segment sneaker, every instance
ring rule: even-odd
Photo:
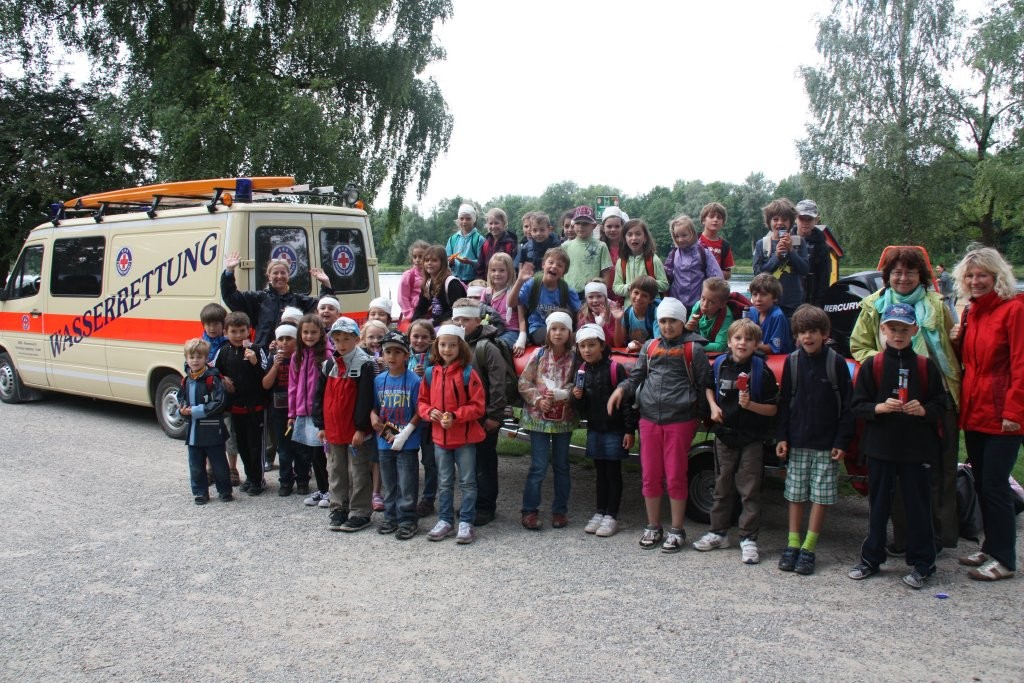
[[[928,577],[922,574],[916,569],[915,569],[903,577],[903,582],[910,587],[915,589],[919,589],[923,587]]]
[[[291,495],[293,491],[293,486],[280,486],[278,492],[278,497],[287,497]]]
[[[695,549],[699,551],[708,551],[721,548],[727,548],[730,544],[727,536],[710,531],[692,544]]]
[[[476,527],[485,526],[495,520],[495,511],[480,511],[478,510],[475,515],[473,526]]]
[[[378,493],[374,493],[372,497],[372,510],[376,512],[383,512],[385,509],[384,499],[382,495]]]
[[[240,476],[238,471],[236,467],[230,467],[229,470],[230,479],[232,486],[240,486]]]
[[[979,567],[989,561],[989,556],[980,551],[968,555],[957,558],[959,564],[972,567]]]
[[[801,548],[796,562],[795,569],[795,573],[803,575],[810,575],[814,573],[816,560],[815,553]]]
[[[398,525],[394,522],[389,520],[385,520],[378,528],[378,533],[382,535],[386,535],[394,533],[398,530]]]
[[[616,519],[610,515],[605,515],[602,520],[600,525],[597,530],[595,535],[599,537],[612,537],[618,530],[618,524]]]
[[[299,495],[308,496],[310,493],[310,488],[308,483],[298,483],[295,488],[295,492]]]
[[[552,527],[557,529],[564,528],[568,526],[568,520],[565,514],[556,513],[552,515]]]
[[[434,513],[434,501],[432,500],[421,499],[418,503],[416,509],[417,516],[420,518],[426,517]]]
[[[527,529],[537,531],[541,529],[541,523],[537,511],[527,512],[522,514],[522,526]]]
[[[399,526],[395,536],[396,540],[408,540],[414,537],[418,532],[418,526],[411,524],[404,524]]]
[[[208,495],[200,495],[194,497],[194,501],[195,505],[205,505],[210,500]]]
[[[869,564],[862,560],[848,571],[848,577],[855,580],[862,580],[880,572],[880,569]]]
[[[247,479],[244,483],[241,484],[239,488],[240,492],[247,492],[251,489],[252,485],[251,481]]]
[[[740,540],[741,556],[742,562],[749,565],[758,564],[760,560],[759,555],[759,550],[756,541],[750,538]]]
[[[972,568],[968,572],[969,577],[975,580],[989,581],[993,581],[1012,578],[1015,573],[996,559],[992,558],[980,566]]]
[[[347,520],[347,513],[339,508],[338,509],[332,510],[329,517],[329,529],[333,531],[340,531]]]
[[[440,541],[450,536],[453,530],[452,524],[442,520],[438,520],[434,527],[428,532],[427,536],[430,541]]]
[[[354,516],[349,518],[341,525],[340,530],[344,532],[355,532],[363,529],[370,525],[370,519],[367,517],[356,517]]]
[[[224,502],[230,502],[234,500],[234,496],[230,493],[220,493],[219,496],[220,500]]]
[[[605,516],[600,513],[595,513],[584,528],[584,532],[588,534],[595,534],[603,521]]]
[[[321,495],[322,496],[317,505],[320,508],[330,508],[330,500],[329,493],[325,492],[322,492]]]
[[[644,549],[652,549],[662,542],[664,535],[662,528],[659,526],[647,525],[639,542],[640,547]]]
[[[475,538],[475,531],[473,525],[466,522],[459,522],[459,529],[456,538],[456,543],[461,544],[470,544],[474,542]]]
[[[800,548],[792,547],[787,547],[782,553],[778,563],[778,569],[782,571],[790,572],[794,571],[800,552]]]
[[[671,527],[666,535],[661,549],[663,553],[676,553],[681,550],[686,538],[685,530]]]
[[[249,496],[258,496],[262,494],[266,489],[266,481],[261,482],[253,482],[247,492]]]
[[[317,506],[321,500],[326,499],[327,495],[319,491],[320,490],[315,490],[303,501],[306,506]]]

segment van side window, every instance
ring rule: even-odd
[[[310,261],[306,230],[301,228],[285,226],[259,226],[255,233],[255,256],[256,262],[255,289],[262,289],[267,286],[266,267],[268,262],[273,259],[282,259],[288,261],[291,265],[289,286],[292,293],[309,294],[311,282],[308,269]]]
[[[105,238],[101,236],[58,239],[54,241],[51,272],[50,293],[56,296],[95,297],[101,294],[105,247]]]
[[[328,274],[336,294],[363,292],[369,290],[369,280],[363,234],[360,230],[351,228],[322,228],[319,233],[321,264],[322,269]]]
[[[43,246],[35,245],[24,249],[18,262],[10,274],[5,289],[6,299],[16,299],[28,297],[38,294],[40,288],[43,252]]]

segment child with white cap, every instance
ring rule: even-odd
[[[713,376],[702,345],[693,341],[701,338],[685,329],[684,325],[688,317],[687,308],[678,300],[668,296],[658,305],[656,314],[661,338],[645,342],[627,380],[618,386],[608,399],[607,408],[609,415],[635,396],[640,415],[639,425],[641,440],[642,489],[647,512],[648,524],[639,543],[643,549],[652,549],[660,544],[664,553],[678,553],[685,541],[683,522],[688,490],[687,471],[689,449],[698,425],[698,403],[708,401],[714,420],[719,412],[713,401]],[[667,482],[672,525],[666,536],[660,524],[663,482]]]
[[[572,395],[580,415],[586,418],[588,423],[586,455],[593,460],[596,476],[596,511],[584,529],[585,533],[594,533],[602,538],[614,535],[618,528],[617,519],[623,491],[622,461],[627,458],[634,443],[638,417],[631,405],[627,404],[608,415],[607,402],[615,387],[627,378],[628,370],[611,358],[605,332],[600,326],[591,323],[582,325],[576,335],[576,350],[579,358]]]
[[[568,312],[556,310],[546,317],[546,343],[534,353],[521,374],[518,385],[525,404],[519,426],[530,435],[532,461],[523,492],[522,525],[529,530],[539,530],[541,526],[538,511],[541,498],[541,488],[550,460],[554,474],[554,500],[551,507],[553,528],[563,528],[568,525],[567,512],[571,485],[568,454],[572,432],[578,425],[575,408],[569,400],[574,383],[574,355],[572,341],[573,322]]]
[[[456,223],[458,229],[447,241],[445,248],[452,274],[465,284],[475,278],[478,264],[481,254],[484,238],[475,227],[477,216],[476,208],[472,204],[464,203],[459,206]]]

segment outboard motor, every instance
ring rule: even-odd
[[[829,342],[836,351],[847,358],[851,357],[849,339],[860,313],[860,303],[863,298],[881,289],[883,283],[881,271],[863,271],[839,279],[826,291],[823,308],[830,318],[831,333]]]

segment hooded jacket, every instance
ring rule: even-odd
[[[620,385],[629,400],[636,396],[640,417],[659,424],[687,421],[698,418],[698,403],[701,393],[714,385],[710,365],[703,349],[704,337],[685,331],[681,337],[671,340],[659,339],[655,353],[649,356],[649,349],[654,340],[645,342],[627,380]],[[694,378],[692,383],[686,365],[684,346],[685,342],[693,342],[692,373]]]
[[[468,388],[464,383],[464,369],[460,363],[456,362],[445,366],[437,365],[432,367],[430,384],[423,377],[418,400],[418,412],[422,420],[432,425],[432,439],[436,446],[449,450],[483,441],[486,435],[479,421],[485,414],[486,398],[482,380],[476,370],[470,369]],[[431,409],[454,414],[453,425],[446,430],[439,424],[430,420]]]
[[[1024,427],[1024,296],[1020,295],[1011,300],[1003,300],[994,291],[978,299],[971,299],[970,309],[964,315],[964,327],[960,340],[964,372],[960,408],[960,427],[965,430],[1001,435],[1024,434],[1024,428],[1011,432],[1002,432],[1002,420],[1007,419]]]

